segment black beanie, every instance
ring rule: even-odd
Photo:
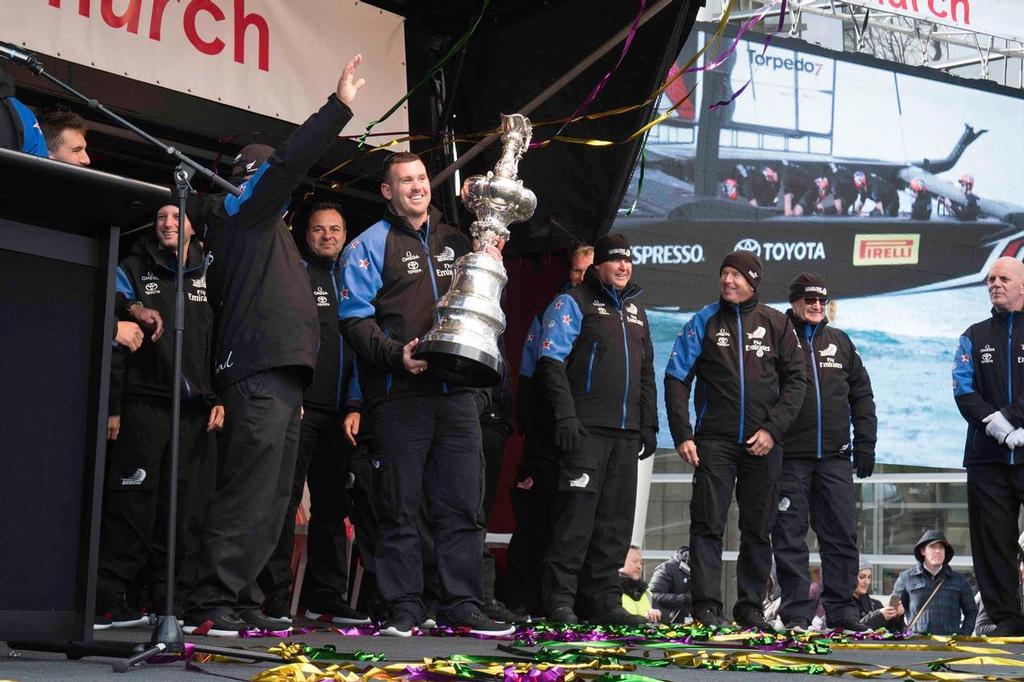
[[[789,301],[791,302],[804,297],[829,298],[826,282],[823,276],[813,273],[804,272],[797,276],[790,285]]]
[[[727,265],[737,269],[756,291],[761,278],[761,273],[762,267],[760,259],[754,253],[747,251],[734,251],[725,257],[720,268],[720,273]]]
[[[255,143],[244,146],[232,162],[232,178],[244,178],[253,173],[268,159],[274,154],[274,148],[264,144]]]
[[[606,234],[598,239],[594,247],[594,259],[593,264],[598,265],[605,262],[613,260],[626,260],[631,261],[631,249],[629,243],[623,235],[619,234]]]

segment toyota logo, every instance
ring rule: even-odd
[[[760,257],[761,251],[761,245],[757,240],[750,238],[740,239],[735,246],[734,251],[746,251],[751,252]]]

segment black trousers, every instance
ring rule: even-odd
[[[105,612],[122,600],[132,585],[139,581],[149,583],[149,599],[162,610],[166,585],[167,519],[169,511],[171,405],[128,400],[123,404],[119,437],[108,457],[102,517],[96,600],[96,612]],[[198,498],[200,468],[206,458],[213,455],[212,435],[206,431],[209,409],[186,405],[182,408],[180,417],[176,541],[176,586],[185,587],[194,575],[193,564],[198,543],[194,527],[190,522],[194,508],[205,501]],[[151,575],[142,575],[148,565]]]
[[[560,453],[555,515],[551,542],[546,553],[542,570],[542,593],[548,612],[562,606],[574,607],[584,616],[601,614],[621,605],[621,588],[618,570],[623,564],[629,547],[634,517],[639,443],[638,435],[622,438],[599,434],[593,428],[575,451]]]
[[[416,396],[384,401],[371,408],[367,417],[373,438],[372,452],[378,472],[378,539],[375,549],[374,564],[379,592],[394,608],[408,612],[418,623],[423,616],[423,568],[418,523],[425,495],[432,530],[441,595],[437,605],[438,615],[456,621],[468,614],[480,600],[480,559],[483,549],[484,532],[479,520],[482,495],[481,434],[477,406],[472,393],[461,392],[447,395]]]
[[[307,562],[300,601],[303,605],[333,599],[344,599],[348,593],[347,537],[344,521],[351,511],[345,487],[353,448],[344,437],[342,429],[343,414],[307,407],[300,425],[299,442],[291,491],[283,527],[274,552],[261,573],[258,582],[261,589],[267,596],[290,594],[292,581],[291,564],[294,541],[295,515],[302,498],[304,486],[308,481],[310,493],[310,515],[307,539]]]
[[[782,598],[779,614],[784,623],[798,617],[812,620],[817,608],[816,601],[810,598],[809,553],[806,541],[809,524],[814,528],[820,548],[823,590],[821,597],[829,624],[859,620],[859,608],[852,594],[856,586],[859,563],[859,552],[856,539],[854,488],[850,459],[835,456],[822,459],[812,458],[783,458],[782,472],[778,485],[778,502],[772,538],[777,574],[782,593]]]
[[[277,546],[291,494],[298,443],[302,386],[299,372],[286,367],[259,372],[230,385],[222,394],[225,410],[225,424],[218,461],[217,487],[209,507],[198,556],[199,580],[187,599],[186,608],[193,613],[203,613],[218,607],[258,608],[264,598],[257,584],[257,577]]]
[[[558,452],[550,437],[531,431],[524,442],[523,458],[510,496],[516,519],[516,526],[507,548],[506,601],[511,607],[524,608],[530,613],[539,613],[543,607],[541,595],[541,569],[543,560],[551,543],[553,528],[552,519],[556,518],[556,497],[558,485]]]
[[[984,606],[993,623],[998,624],[1008,620],[1024,626],[1024,617],[1018,595],[1019,584],[1018,561],[1018,517],[1024,498],[1024,466],[1013,466],[1002,464],[968,464],[967,469],[967,486],[970,533],[974,569]]]
[[[700,463],[695,471],[690,509],[691,521],[690,558],[693,610],[695,614],[706,608],[722,609],[721,574],[723,537],[734,488],[739,508],[740,547],[737,570],[738,599],[734,607],[734,615],[746,607],[762,608],[767,580],[770,573],[772,558],[770,535],[777,495],[777,483],[782,467],[781,452],[777,445],[766,457],[750,456],[742,444],[718,440],[704,439],[697,442]]]

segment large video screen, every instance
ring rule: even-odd
[[[765,303],[786,311],[789,282],[802,271],[818,272],[827,278],[834,301],[829,319],[853,338],[872,378],[879,418],[877,455],[880,462],[943,467],[961,466],[966,426],[953,401],[951,371],[958,336],[971,324],[990,315],[984,277],[996,257],[1024,255],[1024,184],[1017,170],[1024,155],[1024,100],[992,85],[935,76],[923,70],[910,71],[858,56],[829,52],[794,41],[776,39],[766,48],[759,37],[740,41],[731,58],[717,69],[682,75],[665,94],[659,106],[663,112],[696,84],[696,92],[648,137],[642,186],[637,167],[612,230],[626,234],[634,246],[634,279],[644,287],[644,302],[650,308],[659,377],[663,372],[675,337],[691,314],[718,299],[718,269],[724,255],[737,248],[758,253],[765,267],[758,298]],[[676,60],[674,75],[702,45],[710,33],[698,25]],[[672,447],[662,404],[660,447]],[[708,48],[702,60],[712,61],[733,39]],[[732,104],[713,109],[708,105],[728,99],[750,82]]]

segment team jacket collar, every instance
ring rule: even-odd
[[[1011,313],[1013,316],[1013,323],[1014,327],[1018,327],[1024,324],[1024,311],[1019,311],[1005,312],[997,310],[995,307],[991,307],[991,316],[1003,325],[1007,325],[1009,322]]]
[[[738,307],[741,314],[747,313],[755,309],[758,304],[757,294],[755,293],[751,298],[741,303],[735,304],[726,301],[720,297],[720,309],[733,313]]]
[[[168,250],[162,248],[154,234],[150,233],[138,240],[133,247],[133,252],[149,259],[154,263],[172,272],[176,271],[176,261]],[[203,256],[194,235],[188,246],[188,256],[185,266],[186,273],[201,267],[203,263]]]
[[[397,215],[393,209],[390,201],[386,203],[386,211],[385,220],[393,226],[403,229],[419,236],[422,231],[413,228],[406,217]],[[431,205],[428,209],[428,218],[425,224],[428,230],[432,226],[442,221],[443,217],[439,209]]]
[[[603,284],[597,276],[595,266],[590,266],[585,274],[582,286],[586,286],[594,292],[597,296],[602,296],[609,300],[610,304],[617,308],[625,301],[640,295],[644,290],[631,280],[627,284],[621,292],[616,292],[614,288]]]

